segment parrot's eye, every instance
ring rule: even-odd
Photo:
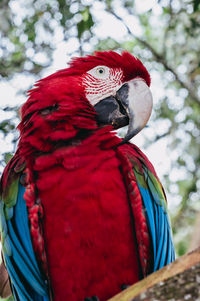
[[[87,72],[88,73],[98,79],[106,79],[110,76],[109,75],[110,68],[106,66],[99,66],[95,67]]]
[[[105,74],[105,69],[101,67],[96,70],[97,75],[101,76]]]

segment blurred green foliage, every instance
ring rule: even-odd
[[[156,105],[153,119],[155,123],[155,132],[153,137],[146,136],[146,145],[154,143],[160,139],[168,138],[168,150],[172,160],[171,173],[165,175],[165,184],[170,194],[177,198],[171,212],[173,228],[175,239],[177,254],[181,255],[187,251],[189,239],[195,219],[200,208],[198,190],[200,186],[199,174],[200,156],[200,92],[199,88],[200,76],[200,58],[199,54],[200,44],[200,0],[158,0],[156,4],[147,11],[138,13],[133,0],[107,0],[99,1],[81,0],[77,1],[61,0],[1,0],[0,8],[0,77],[11,80],[16,73],[33,74],[38,77],[43,69],[51,64],[54,51],[56,46],[54,40],[57,28],[61,28],[63,33],[63,40],[67,41],[72,37],[77,38],[79,45],[79,54],[87,54],[86,44],[89,43],[93,50],[126,49],[141,58],[151,73],[157,71],[160,75],[160,81],[157,85],[162,87],[165,92]],[[98,13],[93,9],[96,2],[104,6],[104,11],[111,16],[119,20],[127,30],[123,40],[115,40],[110,37],[102,39],[95,35],[95,29],[99,22],[97,18]],[[12,119],[0,121],[0,132],[6,135],[14,130],[15,124]],[[127,23],[127,19],[132,17],[136,18],[141,30],[140,35]],[[164,121],[167,125],[165,131],[159,130],[159,124]],[[38,61],[38,54],[43,55],[44,59]],[[123,14],[118,15],[119,7],[123,10]],[[181,177],[176,179],[176,174],[181,172]],[[5,161],[10,154],[5,153]],[[17,117],[17,110],[9,109],[14,111]],[[3,111],[9,108],[2,108]]]

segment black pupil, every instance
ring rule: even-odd
[[[99,73],[102,74],[103,73],[103,69],[99,69]]]

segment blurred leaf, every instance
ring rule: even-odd
[[[181,256],[185,254],[187,250],[187,242],[183,241],[181,241],[178,246],[177,251],[177,252],[179,255],[180,256]]]
[[[194,11],[197,11],[199,9],[200,1],[200,0],[195,0],[193,1]]]
[[[89,7],[86,7],[82,12],[81,10],[82,19],[81,21],[77,23],[78,37],[80,39],[85,31],[89,30],[89,32],[91,28],[94,24],[92,16],[90,12]]]

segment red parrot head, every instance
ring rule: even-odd
[[[124,141],[128,140],[139,132],[146,124],[150,116],[152,107],[152,97],[149,89],[150,81],[150,77],[148,72],[141,61],[127,52],[123,52],[121,55],[112,51],[105,52],[96,52],[94,56],[90,55],[82,58],[75,58],[70,62],[70,67],[59,71],[39,81],[34,88],[29,93],[29,98],[22,108],[21,112],[22,116],[22,120],[19,126],[21,133],[21,142],[31,143],[32,147],[48,150],[48,145],[54,141],[67,140],[76,137],[80,130],[93,130],[98,127],[104,125],[111,125],[115,128],[119,128],[126,125],[129,125],[127,134]]]
[[[127,52],[124,52],[120,55],[111,51],[109,52],[97,52],[95,56],[89,56],[84,59],[77,59],[70,64],[75,67],[80,61],[83,65],[86,60],[86,64],[91,64],[89,69],[82,76],[82,81],[81,83],[84,88],[85,96],[89,102],[93,105],[97,113],[98,113],[97,118],[99,124],[112,124],[115,129],[129,124],[128,132],[124,140],[127,141],[139,132],[146,124],[151,114],[152,106],[152,96],[149,88],[150,82],[150,77],[148,72],[140,60],[136,58]],[[95,63],[94,68],[91,62]]]

